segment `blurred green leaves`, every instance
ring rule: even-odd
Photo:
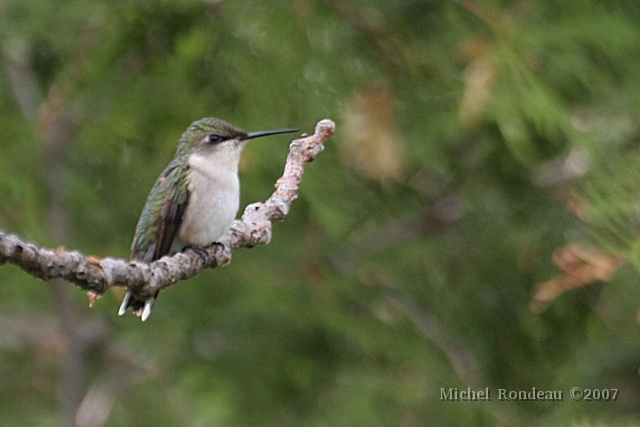
[[[637,265],[638,138],[640,11],[636,1],[521,2],[325,0],[139,2],[4,0],[0,12],[0,228],[50,246],[60,245],[94,255],[127,257],[135,223],[151,185],[172,156],[180,133],[195,119],[215,115],[247,131],[294,126],[309,134],[318,119],[335,119],[338,129],[321,156],[306,168],[299,198],[286,221],[275,226],[271,245],[235,253],[231,264],[164,291],[150,324],[115,316],[119,295],[107,295],[89,312],[82,294],[69,287],[76,325],[64,322],[70,315],[48,283],[39,283],[9,265],[0,267],[0,411],[9,424],[59,425],[73,393],[55,380],[75,371],[63,366],[71,355],[81,360],[75,391],[85,410],[96,410],[92,426],[167,425],[549,425],[584,421],[638,424],[637,269],[623,268],[607,283],[562,294],[542,316],[529,312],[531,289],[557,274],[551,254],[569,243],[590,240]],[[440,402],[439,388],[468,387],[567,389],[573,386],[620,387],[621,400],[589,406],[568,401],[550,405],[527,402]],[[266,199],[285,162],[288,140],[279,138],[250,145],[242,154],[242,204]],[[55,232],[59,214],[67,232]],[[69,134],[61,142],[54,130]],[[57,170],[56,183],[47,172]]]

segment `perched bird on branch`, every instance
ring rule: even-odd
[[[191,124],[181,137],[174,158],[160,175],[151,190],[138,222],[132,245],[131,259],[149,263],[167,255],[172,255],[189,246],[200,247],[216,242],[229,228],[237,213],[239,206],[240,185],[238,175],[238,166],[242,150],[249,140],[269,135],[296,132],[297,128],[249,133],[244,132],[221,120],[214,118],[204,118]],[[158,294],[144,298],[128,290],[117,314],[122,315],[130,308],[144,321],[148,318]]]

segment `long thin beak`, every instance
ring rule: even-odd
[[[296,129],[284,129],[282,130],[263,131],[257,132],[253,132],[249,133],[244,136],[239,138],[241,140],[247,140],[265,136],[277,134],[290,133],[297,132],[300,130]]]

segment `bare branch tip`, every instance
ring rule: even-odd
[[[318,135],[322,135],[326,138],[334,134],[335,128],[335,124],[332,120],[328,119],[324,119],[317,123],[315,130],[315,134]]]

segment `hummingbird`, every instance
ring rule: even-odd
[[[239,206],[240,188],[238,169],[241,152],[250,139],[271,135],[296,132],[297,128],[247,133],[217,118],[204,118],[192,123],[182,135],[173,159],[162,172],[151,189],[137,224],[131,248],[131,259],[149,263],[167,255],[172,255],[187,247],[202,247],[215,242],[228,230],[236,216]],[[123,315],[129,308],[144,321],[149,317],[158,293],[142,301],[128,289],[117,314]]]

